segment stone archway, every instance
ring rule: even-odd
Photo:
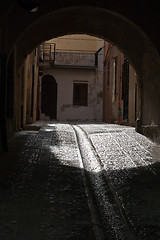
[[[75,6],[71,5],[67,6],[62,4],[61,8],[55,9],[52,7],[50,11],[48,10],[42,14],[33,17],[33,19],[29,18],[28,24],[26,23],[25,27],[17,37],[16,41],[17,59],[17,63],[20,63],[22,59],[40,43],[51,38],[67,34],[83,33],[96,36],[104,39],[115,45],[126,55],[136,72],[139,80],[138,82],[141,92],[138,109],[140,113],[140,119],[144,129],[148,129],[148,125],[152,128],[155,125],[159,132],[160,118],[159,103],[160,81],[160,58],[157,50],[148,37],[140,27],[133,22],[139,23],[136,18],[134,22],[129,19],[129,12],[133,13],[131,8],[128,13],[120,6],[119,11],[110,6],[108,11],[107,7],[81,5]],[[130,17],[133,21],[133,16]]]

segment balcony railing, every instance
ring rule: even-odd
[[[95,66],[95,54],[87,53],[70,53],[56,52],[55,56],[55,60],[54,64],[56,65],[60,65],[77,66],[93,66],[91,67]]]
[[[56,67],[57,66],[62,67],[60,66],[77,67],[95,67],[96,65],[96,53],[92,51],[72,50],[73,51],[69,50],[57,49],[55,51],[55,46],[53,50],[53,46],[49,45],[51,46],[46,46],[42,49],[41,47],[40,56],[40,61],[44,63],[43,64],[44,66],[51,65]]]

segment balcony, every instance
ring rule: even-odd
[[[95,54],[91,53],[84,53],[72,52],[74,53],[68,52],[69,53],[63,52],[56,52],[55,56],[55,60],[54,64],[58,66],[70,66],[87,67],[95,67]]]
[[[45,46],[40,52],[40,61],[43,65],[43,67],[66,68],[94,68],[98,65],[96,65],[97,61],[97,56],[96,52],[87,51],[77,50],[70,50],[56,49],[52,47],[53,46],[47,47]]]

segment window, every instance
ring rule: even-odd
[[[107,78],[108,82],[107,80],[107,83],[109,87],[110,79],[110,61],[108,61],[107,70],[108,71]]]
[[[128,115],[129,111],[128,106],[129,108],[129,62],[125,57],[124,62],[122,65],[122,92],[123,108],[123,120],[128,120]]]
[[[116,98],[116,94],[117,82],[117,58],[116,56],[113,60],[113,66],[112,75],[113,79],[112,84],[113,82],[112,91],[112,102],[115,102]]]
[[[73,105],[76,106],[87,106],[88,104],[88,83],[74,83],[73,86]]]

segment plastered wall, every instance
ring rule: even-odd
[[[98,106],[101,100],[101,106],[102,104],[102,98],[101,96],[97,96],[97,92],[102,92],[102,82],[100,85],[96,85],[96,88],[95,86],[97,79],[97,75],[95,69],[91,70],[65,69],[48,69],[43,72],[43,76],[47,75],[51,75],[52,76],[56,79],[57,85],[57,120],[61,121],[74,120],[81,121],[98,120],[102,120],[102,107],[98,107]],[[88,84],[88,106],[73,106],[73,85],[74,81],[76,83],[87,82]]]

